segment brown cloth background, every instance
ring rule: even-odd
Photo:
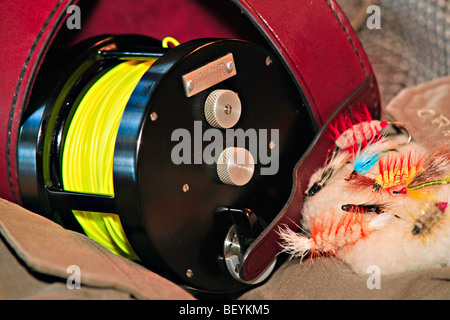
[[[430,299],[435,300],[450,299],[450,268],[444,268],[420,271],[396,276],[381,276],[379,281],[380,287],[369,289],[367,282],[373,285],[372,273],[368,273],[366,277],[355,274],[350,267],[339,261],[329,258],[318,258],[312,263],[307,259],[301,263],[296,259],[288,262],[281,266],[265,284],[242,295],[239,299],[246,300],[348,300],[421,300]]]
[[[4,200],[0,200],[0,299],[194,299],[191,295],[173,283],[131,261],[115,255],[98,243],[79,233],[70,231],[49,220]],[[67,268],[72,265],[80,267],[81,283],[81,289],[69,289],[65,281],[73,274],[67,272]]]
[[[402,90],[391,102],[386,108],[385,114],[386,118],[391,118],[403,122],[414,134],[414,139],[429,149],[433,149],[446,142],[450,142],[450,77],[447,76],[424,83]]]

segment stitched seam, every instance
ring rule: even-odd
[[[14,201],[18,203],[18,198],[15,191],[12,176],[11,167],[10,169],[11,161],[10,155],[11,149],[11,138],[13,121],[16,110],[19,93],[26,71],[28,68],[29,64],[38,44],[41,39],[51,20],[60,6],[64,0],[59,0],[47,18],[32,45],[19,77],[19,79],[13,98],[12,105],[9,116],[7,130],[6,153],[6,162],[7,166],[8,180]]]
[[[368,73],[364,64],[362,60],[359,52],[354,45],[353,39],[349,35],[346,27],[342,22],[339,17],[336,11],[332,8],[332,4],[329,0],[325,0],[328,6],[339,23],[354,51],[358,59],[361,66],[366,77],[371,77]],[[375,93],[375,88],[372,80],[370,83],[370,89],[372,94],[372,98],[374,105],[378,105],[378,100]]]
[[[358,51],[355,47],[353,41],[349,35],[346,27],[339,18],[339,17],[336,11],[333,9],[331,4],[329,0],[326,0],[327,4],[331,10],[332,10],[333,14],[338,21],[353,49],[356,55],[363,70],[365,75],[368,76],[369,76],[362,60]]]

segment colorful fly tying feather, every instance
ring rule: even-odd
[[[410,152],[389,153],[386,157],[379,160],[379,174],[376,175],[374,179],[373,189],[376,191],[382,189],[389,189],[406,183],[409,177],[414,176],[420,169],[424,154],[408,151]]]
[[[394,193],[407,194],[417,200],[423,200],[427,198],[429,193],[427,187],[448,184],[450,183],[450,145],[444,145],[443,147],[433,152],[431,156],[424,160],[422,168],[414,175],[410,177],[406,183],[406,187]]]
[[[421,170],[410,180],[408,185],[412,187],[412,186],[421,184],[428,182],[426,181],[440,180],[450,174],[450,144],[442,147],[434,151],[431,156],[424,160],[423,166],[423,170]]]
[[[405,183],[408,177],[415,174],[417,171],[416,167],[405,166],[391,169],[385,169],[379,174],[375,176],[375,182],[373,186],[373,190],[386,189]]]
[[[335,143],[336,148],[353,153],[361,147],[363,148],[371,141],[377,137],[381,130],[387,126],[388,122],[384,121],[374,120],[367,108],[364,106],[351,111],[351,115],[347,113],[340,114],[336,120],[329,125],[329,130],[328,134]]]
[[[405,151],[395,152],[387,154],[378,160],[378,165],[379,173],[373,178],[361,175],[356,176],[347,187],[351,190],[356,191],[360,191],[371,186],[374,191],[386,190],[389,191],[393,188],[406,183],[410,177],[414,176],[420,169],[424,154],[419,152]]]
[[[298,257],[302,258],[310,252],[312,260],[318,254],[335,255],[342,249],[348,248],[352,245],[361,240],[366,238],[371,233],[382,228],[391,217],[388,215],[365,215],[358,211],[351,211],[344,214],[333,212],[328,215],[316,215],[311,218],[311,221],[307,221],[308,229],[308,236],[288,229],[280,229],[279,234],[282,240],[281,247],[283,252],[289,253],[292,257]]]
[[[378,153],[372,154],[366,153],[368,152],[363,152],[363,153],[357,156],[354,162],[354,168],[352,173],[357,174],[365,174],[377,163],[379,159],[379,155]]]
[[[357,153],[354,155],[353,166],[353,170],[350,176],[347,181],[352,179],[356,174],[363,175],[367,173],[374,165],[378,163],[380,155],[386,152],[394,150],[397,146],[392,142],[384,137],[382,137],[377,140],[372,140],[363,150],[360,146]]]
[[[400,194],[407,194],[412,198],[416,200],[423,200],[428,198],[432,193],[433,192],[426,187],[443,185],[448,184],[450,184],[450,175],[445,178],[440,180],[435,180],[426,182],[413,186],[408,186],[401,189],[397,192],[393,193]]]

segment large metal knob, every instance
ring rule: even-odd
[[[225,129],[233,127],[238,121],[240,117],[241,113],[241,102],[238,95],[234,92],[230,90],[221,89],[217,89],[210,93],[207,98],[204,107],[204,111],[207,122],[212,126],[216,128]]]
[[[222,151],[218,158],[217,165],[217,171],[219,178],[224,184],[238,186],[242,186],[248,183],[251,179],[253,175],[255,166],[254,159],[251,153],[245,148],[229,147]]]

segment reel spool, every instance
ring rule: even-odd
[[[293,188],[293,169],[315,136],[316,125],[308,110],[308,104],[277,56],[268,49],[247,41],[223,39],[200,39],[187,42],[170,49],[162,48],[160,42],[144,36],[122,35],[91,38],[74,47],[59,59],[45,62],[40,71],[21,128],[18,146],[18,168],[21,197],[25,206],[71,229],[84,232],[116,253],[140,263],[178,283],[206,292],[234,292],[266,279],[274,267],[275,262],[250,283],[240,277],[242,258],[253,241],[285,206]],[[263,174],[270,165],[277,166],[272,174]],[[262,155],[271,155],[274,163],[268,163]],[[235,162],[241,155],[245,162]],[[257,152],[254,146],[256,132]]]

